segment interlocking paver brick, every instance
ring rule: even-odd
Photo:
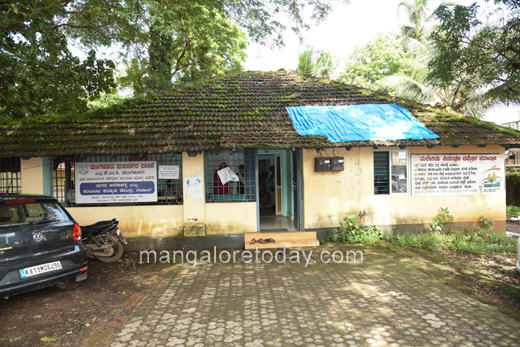
[[[306,269],[300,264],[202,264],[192,268],[179,264],[172,268],[135,310],[124,328],[114,339],[112,347],[140,345],[167,346],[351,346],[386,346],[419,345],[468,346],[511,345],[520,340],[520,322],[488,306],[473,299],[376,249],[365,249],[364,264],[325,264],[320,262],[319,251],[325,248],[314,248],[313,260]]]

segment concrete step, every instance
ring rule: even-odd
[[[252,238],[256,239],[263,238],[261,239],[271,238],[276,241],[281,240],[302,240],[317,239],[316,232],[303,232],[300,231],[296,232],[264,232],[250,233],[244,234],[244,239],[246,243],[249,243]]]
[[[245,244],[245,250],[254,249],[272,249],[286,247],[286,248],[303,247],[310,247],[319,246],[319,242],[317,239],[313,240],[309,239],[310,240],[281,240],[274,243],[267,243],[263,244],[259,243],[250,244],[249,242]]]
[[[287,248],[296,247],[304,247],[319,246],[319,242],[316,237],[316,232],[260,232],[256,233],[249,233],[244,235],[245,245],[245,249],[269,249],[287,247]],[[259,238],[264,239],[271,238],[275,240],[275,243],[264,243],[264,244],[256,242],[253,244],[250,243],[252,239],[258,240]]]

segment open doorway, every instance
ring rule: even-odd
[[[294,184],[293,151],[289,149],[278,149],[274,150],[258,150],[258,157],[259,187],[259,201],[260,231],[285,231],[296,230],[294,217],[295,215],[295,208],[293,188]]]

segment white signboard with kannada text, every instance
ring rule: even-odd
[[[415,154],[411,156],[411,175],[412,195],[436,195],[459,194],[485,194],[494,193],[499,191],[505,189],[505,163],[503,154]]]
[[[88,204],[138,202],[153,202],[157,201],[157,166],[155,161],[132,161],[128,162],[96,162],[76,163],[75,168],[76,204]]]
[[[161,179],[179,179],[179,174],[180,168],[179,170],[179,165],[159,165],[158,168],[158,178]]]

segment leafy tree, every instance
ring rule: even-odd
[[[417,65],[413,53],[404,49],[402,44],[398,41],[396,36],[391,34],[380,34],[372,41],[361,47],[357,47],[351,55],[347,58],[345,70],[338,79],[344,82],[371,89],[381,89],[381,86],[376,83],[378,81],[387,76],[400,74],[406,76],[411,75]]]
[[[189,2],[185,4],[169,3],[161,8],[149,8],[149,12],[153,14],[147,39],[138,44],[147,48],[147,54],[133,60],[129,63],[127,77],[122,80],[125,86],[132,86],[137,94],[145,94],[151,92],[170,89],[173,85],[172,81],[178,84],[184,83],[211,76],[230,70],[240,70],[245,59],[244,51],[247,45],[246,37],[239,28],[219,12],[207,8],[195,2]]]
[[[110,94],[102,93],[98,99],[94,100],[88,102],[88,107],[93,110],[101,108],[105,108],[117,104],[124,102],[128,98],[122,95],[121,95],[114,91]]]
[[[114,38],[125,47],[125,57],[130,59],[129,66],[132,70],[127,77],[127,85],[139,85],[138,93],[147,93],[171,88],[173,83],[183,83],[211,76],[229,70],[242,69],[241,63],[245,60],[244,50],[248,41],[241,30],[246,31],[250,38],[257,43],[274,46],[283,45],[283,32],[288,27],[279,21],[280,16],[274,14],[284,14],[292,20],[291,30],[299,34],[309,26],[302,16],[302,11],[307,7],[312,7],[312,16],[318,22],[324,19],[331,9],[330,3],[335,0],[251,0],[245,1],[227,0],[121,0],[122,5],[121,16],[126,19],[121,22],[120,30],[114,30]],[[90,46],[104,43],[104,36],[91,35],[87,37],[78,37],[82,43]],[[97,20],[100,24],[107,23],[100,12]],[[91,10],[87,4],[82,6],[81,12],[87,13]],[[120,23],[112,20],[117,29]],[[142,80],[131,80],[140,75]],[[137,58],[137,63],[130,61]]]
[[[471,79],[476,90],[487,90],[487,94],[503,102],[520,102],[520,3],[516,0],[495,0],[495,10],[480,15],[481,18],[488,18],[488,23],[483,23],[477,18],[479,8],[474,4],[470,6],[456,6],[452,8],[441,6],[434,13],[441,22],[432,34],[432,39],[436,47],[437,54],[429,63],[429,76],[437,79],[440,85],[459,84]]]
[[[101,92],[110,92],[115,85],[112,73],[114,65],[111,61],[96,58],[95,52],[91,50],[82,62],[69,51],[65,29],[70,25],[67,19],[71,15],[68,9],[71,0],[44,0],[38,1],[20,0],[18,1],[0,1],[0,117],[20,118],[20,117],[54,113],[65,114],[87,110],[87,98],[97,98]],[[79,25],[73,29],[90,30],[83,26]]]
[[[298,33],[308,27],[302,16],[303,8],[312,7],[314,18],[319,22],[330,12],[332,0],[251,0],[247,1],[223,0],[43,0],[36,1],[24,0],[0,1],[0,117],[36,116],[53,113],[81,112],[87,108],[87,100],[97,98],[103,93],[110,93],[115,86],[113,78],[114,64],[108,60],[98,59],[92,50],[83,61],[74,56],[69,49],[69,43],[74,42],[83,50],[118,44],[122,53],[130,62],[134,57],[138,63],[131,65],[135,76],[141,76],[142,80],[127,81],[131,85],[139,85],[144,92],[171,88],[172,78],[180,82],[197,79],[229,69],[238,69],[244,59],[245,37],[239,29],[244,29],[255,42],[276,46],[283,44],[283,33],[286,28],[278,19],[278,14],[285,14],[292,19],[292,29]]]

